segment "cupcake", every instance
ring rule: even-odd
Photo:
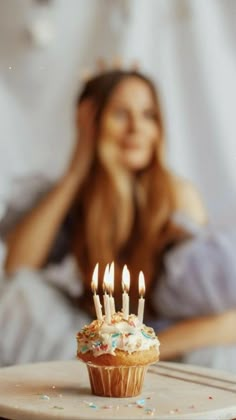
[[[131,313],[126,321],[121,311],[112,315],[110,324],[105,321],[105,317],[100,320],[94,320],[90,325],[86,325],[77,335],[77,357],[87,364],[90,382],[93,394],[101,396],[120,397],[130,397],[135,396],[141,393],[143,383],[146,370],[149,365],[159,360],[159,342],[153,329],[141,323],[137,317]]]

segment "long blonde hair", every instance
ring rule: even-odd
[[[86,85],[80,97],[80,102],[88,98],[92,99],[97,106],[98,111],[96,117],[97,128],[99,132],[99,124],[104,109],[113,91],[122,80],[129,77],[137,77],[148,85],[152,93],[156,107],[156,118],[159,128],[160,134],[154,156],[148,167],[140,172],[130,181],[121,177],[117,177],[100,159],[98,142],[94,138],[95,156],[92,166],[73,209],[73,251],[76,256],[84,278],[85,290],[90,291],[91,274],[96,263],[99,262],[101,278],[106,264],[115,261],[116,273],[116,284],[117,300],[120,295],[121,271],[124,264],[128,265],[134,283],[131,287],[131,308],[135,302],[138,294],[137,279],[139,270],[144,271],[148,295],[150,293],[154,281],[161,272],[164,253],[171,246],[185,237],[185,232],[173,224],[172,217],[175,207],[175,193],[172,175],[165,165],[163,155],[164,138],[162,117],[156,91],[151,81],[138,72],[112,71],[103,74],[89,81]]]

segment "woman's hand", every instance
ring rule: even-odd
[[[94,103],[90,100],[85,100],[79,107],[77,113],[77,117],[78,137],[75,148],[70,165],[68,169],[68,175],[75,177],[78,183],[82,182],[87,175],[91,166],[94,155],[95,149],[95,110]]]

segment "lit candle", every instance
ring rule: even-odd
[[[103,297],[104,301],[105,317],[106,322],[109,324],[111,321],[111,316],[110,303],[110,299],[108,293],[107,295],[107,291],[109,291],[109,264],[107,264],[106,268],[105,268],[103,284],[104,289],[104,293]]]
[[[97,263],[94,270],[92,277],[91,288],[93,292],[93,297],[96,314],[98,320],[102,320],[103,319],[101,306],[100,299],[96,292],[97,291],[98,283],[98,263]]]
[[[138,304],[138,318],[141,323],[143,323],[144,311],[145,300],[143,297],[145,293],[145,284],[144,275],[142,271],[139,274],[139,292],[140,296]]]
[[[125,265],[122,272],[122,285],[123,289],[122,300],[122,308],[124,319],[128,319],[129,313],[129,295],[128,295],[130,284],[130,274],[128,269],[126,265]]]
[[[110,308],[111,314],[112,316],[115,312],[115,304],[114,297],[112,295],[114,291],[114,263],[113,261],[110,267],[109,274],[109,284],[110,302]]]

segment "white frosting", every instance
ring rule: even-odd
[[[77,337],[78,345],[78,353],[85,353],[92,350],[94,356],[99,356],[103,354],[110,354],[115,355],[115,350],[117,349],[128,352],[130,354],[135,351],[140,351],[147,350],[153,347],[155,347],[158,351],[160,343],[153,329],[148,327],[141,323],[135,315],[130,315],[128,320],[124,320],[121,313],[119,313],[114,315],[110,324],[106,324],[105,320],[101,321],[93,321],[89,326],[85,326],[83,330],[79,332]]]

